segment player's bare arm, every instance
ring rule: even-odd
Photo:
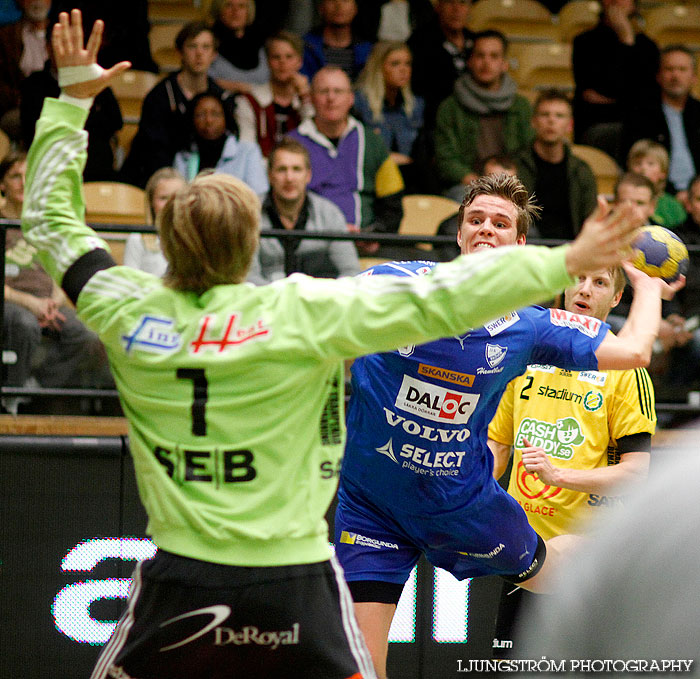
[[[630,452],[621,454],[619,464],[589,469],[578,469],[559,467],[553,464],[550,458],[540,446],[525,445],[522,449],[522,461],[527,471],[536,475],[545,484],[582,492],[603,495],[614,493],[620,486],[641,481],[647,477],[650,459],[650,454],[646,452]]]
[[[501,443],[489,438],[487,442],[489,448],[493,454],[494,460],[493,477],[497,480],[504,474],[507,467],[511,452],[511,446]]]
[[[634,297],[626,323],[616,336],[610,333],[604,339],[596,351],[600,369],[624,369],[647,366],[651,359],[654,341],[658,335],[661,321],[661,307],[662,299],[671,299],[675,293],[685,285],[685,277],[681,276],[678,280],[670,284],[665,282],[660,278],[651,278],[628,263],[624,263],[624,268],[634,291]]]

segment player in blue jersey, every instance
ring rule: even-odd
[[[348,436],[339,489],[335,529],[336,550],[354,597],[356,613],[380,677],[385,677],[389,629],[403,586],[421,554],[459,579],[494,573],[533,591],[543,591],[549,573],[578,539],[564,534],[545,542],[530,528],[524,511],[492,478],[493,458],[487,446],[487,430],[508,381],[523,373],[528,364],[540,363],[580,370],[639,367],[648,363],[660,320],[661,296],[674,292],[659,279],[651,279],[630,267],[628,271],[635,294],[634,304],[620,338],[608,332],[608,325],[597,319],[557,309],[524,308],[459,336],[357,359],[353,366],[353,391],[348,414]],[[500,175],[480,178],[469,186],[459,214],[458,244],[464,255],[483,249],[524,243],[535,208],[523,185],[516,178]],[[395,262],[374,267],[363,275],[419,276],[435,266],[429,262]],[[605,219],[610,210],[602,200],[590,221]]]

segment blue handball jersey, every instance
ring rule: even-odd
[[[493,458],[487,444],[487,431],[508,382],[523,373],[529,364],[550,364],[566,369],[597,370],[595,352],[610,327],[600,320],[555,309],[528,307],[495,320],[465,334],[417,346],[407,346],[393,352],[370,355],[356,360],[352,368],[352,391],[347,420],[348,437],[340,480],[375,504],[418,517],[474,507],[491,486]],[[400,276],[418,276],[430,270],[435,263],[422,261],[388,263],[373,267],[360,275],[390,274]]]

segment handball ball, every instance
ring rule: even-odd
[[[687,273],[689,265],[689,256],[686,246],[678,236],[669,230],[659,226],[652,225],[643,227],[639,236],[632,246],[633,250],[633,266],[652,277],[659,277],[669,283],[675,281],[679,276]]]

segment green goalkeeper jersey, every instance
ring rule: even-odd
[[[100,336],[105,346],[126,417],[140,495],[149,517],[148,531],[158,547],[180,555],[223,564],[265,566],[315,562],[329,558],[328,534],[324,516],[335,491],[345,441],[343,359],[461,333],[514,309],[545,299],[570,284],[563,248],[506,247],[463,257],[417,278],[378,276],[328,280],[296,275],[270,285],[233,284],[217,286],[200,295],[171,289],[150,274],[113,264],[104,243],[84,222],[81,175],[86,155],[85,110],[61,100],[46,99],[29,156],[23,227],[27,239],[38,248],[44,266],[75,303],[80,318]]]

